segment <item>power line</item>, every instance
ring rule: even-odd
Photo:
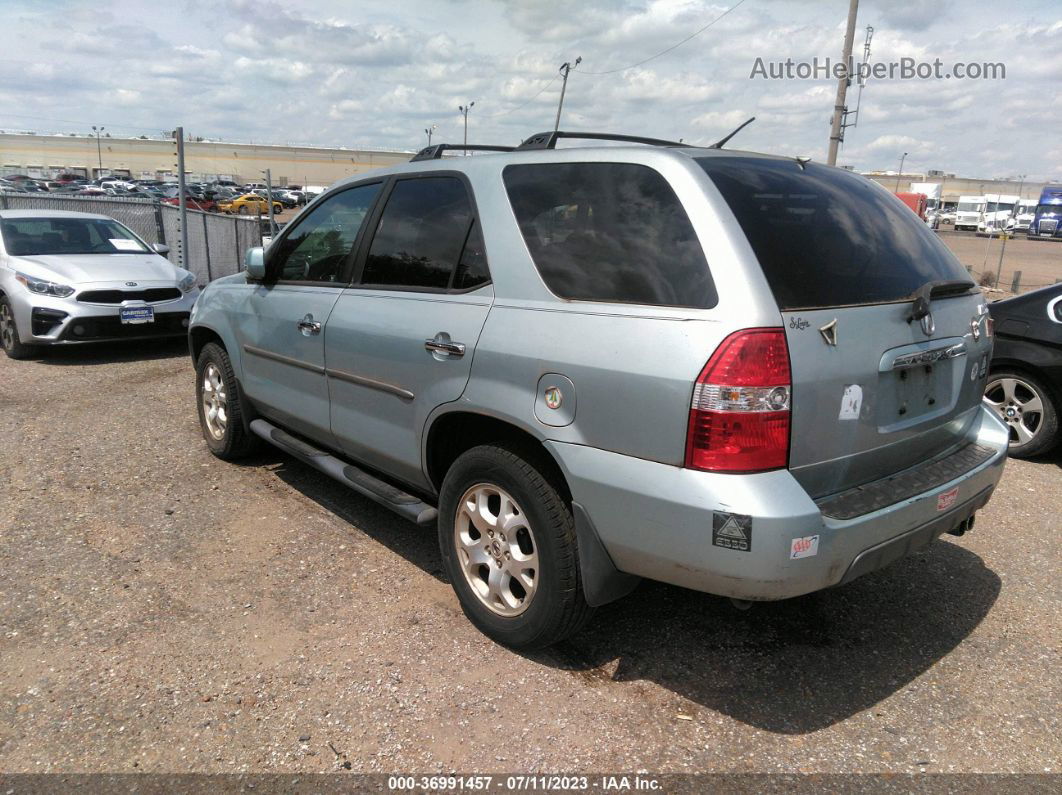
[[[705,31],[742,5],[747,0],[737,0],[739,1],[718,16],[686,38],[671,46],[645,59],[625,67],[609,70],[597,72],[584,70],[580,70],[581,74],[594,75],[606,75],[626,71],[649,62],[670,52],[685,44]]]
[[[560,76],[559,72],[539,91],[529,99],[517,107],[495,114],[486,114],[481,117],[485,118],[494,118],[507,115],[525,107],[536,99],[553,85]]]

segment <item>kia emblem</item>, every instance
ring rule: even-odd
[[[136,282],[128,281],[124,285],[130,287],[134,287],[138,286]]]

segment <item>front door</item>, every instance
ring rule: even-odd
[[[369,245],[360,277],[340,296],[327,324],[325,345],[333,432],[341,448],[354,458],[413,485],[427,486],[420,459],[421,437],[428,415],[439,405],[459,399],[468,381],[473,353],[493,299],[484,248],[469,191],[458,177],[433,175],[396,180]]]
[[[338,192],[319,204],[271,247],[267,257],[267,277],[264,283],[252,287],[238,327],[243,365],[243,389],[260,411],[294,430],[325,442],[329,441],[328,389],[325,376],[325,324],[349,278],[358,233],[381,187],[379,182],[362,185]]]

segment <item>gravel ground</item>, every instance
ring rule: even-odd
[[[1002,485],[970,535],[942,540],[927,551],[843,588],[739,613],[722,599],[650,583],[600,612],[585,633],[552,651],[522,656],[491,643],[467,623],[441,571],[435,538],[276,452],[237,466],[212,459],[200,438],[194,409],[191,365],[179,343],[55,351],[36,362],[0,362],[0,770],[8,772],[132,771],[305,772],[341,770],[443,772],[960,771],[1057,772],[1061,756],[1059,662],[1062,460],[1009,463]]]
[[[938,232],[939,237],[951,250],[965,267],[971,268],[976,278],[987,272],[994,278],[1000,270],[1000,254],[1003,254],[1000,287],[1009,291],[1016,271],[1022,271],[1019,291],[1024,292],[1040,287],[1053,284],[1062,278],[1062,243],[1049,240],[1030,240],[1022,233],[1006,241],[1005,248],[1000,238],[978,237],[974,231],[954,231],[949,227],[943,227]]]

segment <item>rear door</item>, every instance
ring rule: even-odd
[[[370,238],[365,241],[363,260],[354,284],[342,293],[329,319],[325,341],[332,430],[341,448],[356,459],[410,483],[427,486],[421,467],[421,433],[432,409],[459,398],[468,380],[474,351],[494,297],[470,187],[459,175],[434,172],[395,180]]]
[[[703,158],[700,162],[729,204],[755,252],[780,309],[789,347],[792,372],[792,411],[790,469],[812,496],[821,496],[884,477],[962,444],[979,410],[990,351],[983,297],[953,255],[899,200],[871,181],[840,170],[788,160],[738,157]],[[916,305],[918,293],[926,300]]]

